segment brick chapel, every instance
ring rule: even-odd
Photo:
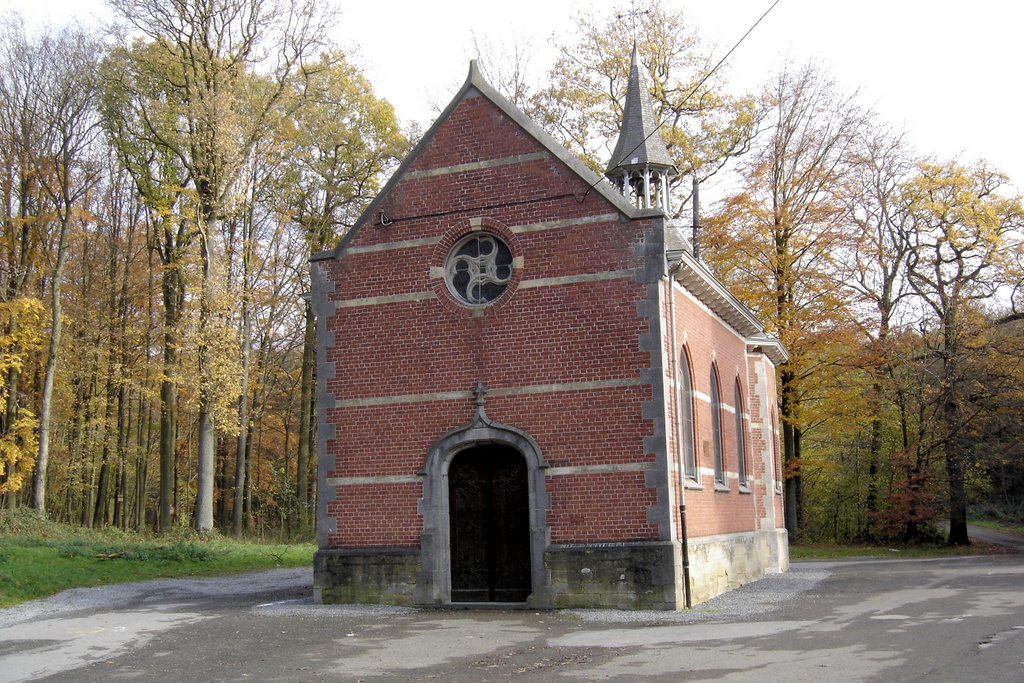
[[[676,170],[659,134],[635,49],[622,128],[604,179],[593,172],[490,86],[473,63],[465,83],[338,247],[312,257],[313,303],[317,321],[318,550],[314,563],[314,598],[322,603],[365,602],[431,606],[465,603],[507,603],[535,607],[684,608],[788,566],[777,427],[775,367],[787,359],[785,347],[694,257],[692,247],[672,222],[668,185]]]

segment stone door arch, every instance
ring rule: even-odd
[[[451,491],[449,477],[452,463],[460,453],[470,459],[483,456],[488,452],[516,452],[525,466],[526,492],[526,513],[528,521],[529,573],[530,591],[524,601],[532,607],[554,607],[549,573],[544,569],[544,553],[548,545],[549,531],[546,520],[549,502],[544,483],[544,470],[547,466],[535,441],[522,430],[490,421],[478,403],[477,416],[470,424],[450,431],[437,440],[428,451],[420,474],[423,478],[423,497],[420,502],[423,524],[420,543],[421,561],[414,593],[414,603],[426,605],[452,604],[453,600],[452,585]],[[509,599],[507,594],[495,596],[494,601],[520,602],[522,599]]]

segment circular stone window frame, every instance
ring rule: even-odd
[[[467,315],[480,316],[489,311],[498,310],[513,296],[522,278],[524,262],[518,238],[504,225],[492,219],[479,217],[471,219],[447,231],[433,251],[430,264],[431,286],[438,299],[446,304],[450,311]],[[508,248],[512,257],[512,270],[511,277],[502,293],[492,300],[484,303],[476,304],[467,302],[454,292],[447,277],[448,262],[455,248],[470,237],[482,234],[489,234],[501,240]]]

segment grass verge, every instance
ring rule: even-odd
[[[790,545],[790,559],[795,561],[804,560],[830,560],[864,558],[920,558],[949,557],[984,554],[998,554],[1005,551],[996,546],[980,542],[974,542],[968,546],[950,546],[943,544],[905,545],[887,545],[883,546],[869,545],[798,544]]]
[[[87,530],[42,520],[28,510],[0,514],[0,607],[9,607],[25,601],[43,597],[74,587],[85,587],[158,578],[214,575],[280,567],[310,566],[315,548],[314,544],[268,544],[250,540],[232,540],[214,536],[200,536],[186,531],[176,531],[165,536],[149,537],[113,530]]]

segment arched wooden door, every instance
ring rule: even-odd
[[[531,577],[527,466],[524,458],[517,450],[506,446],[485,444],[467,449],[457,454],[450,463],[448,475],[449,499],[451,582],[451,602],[525,602],[532,590]]]

